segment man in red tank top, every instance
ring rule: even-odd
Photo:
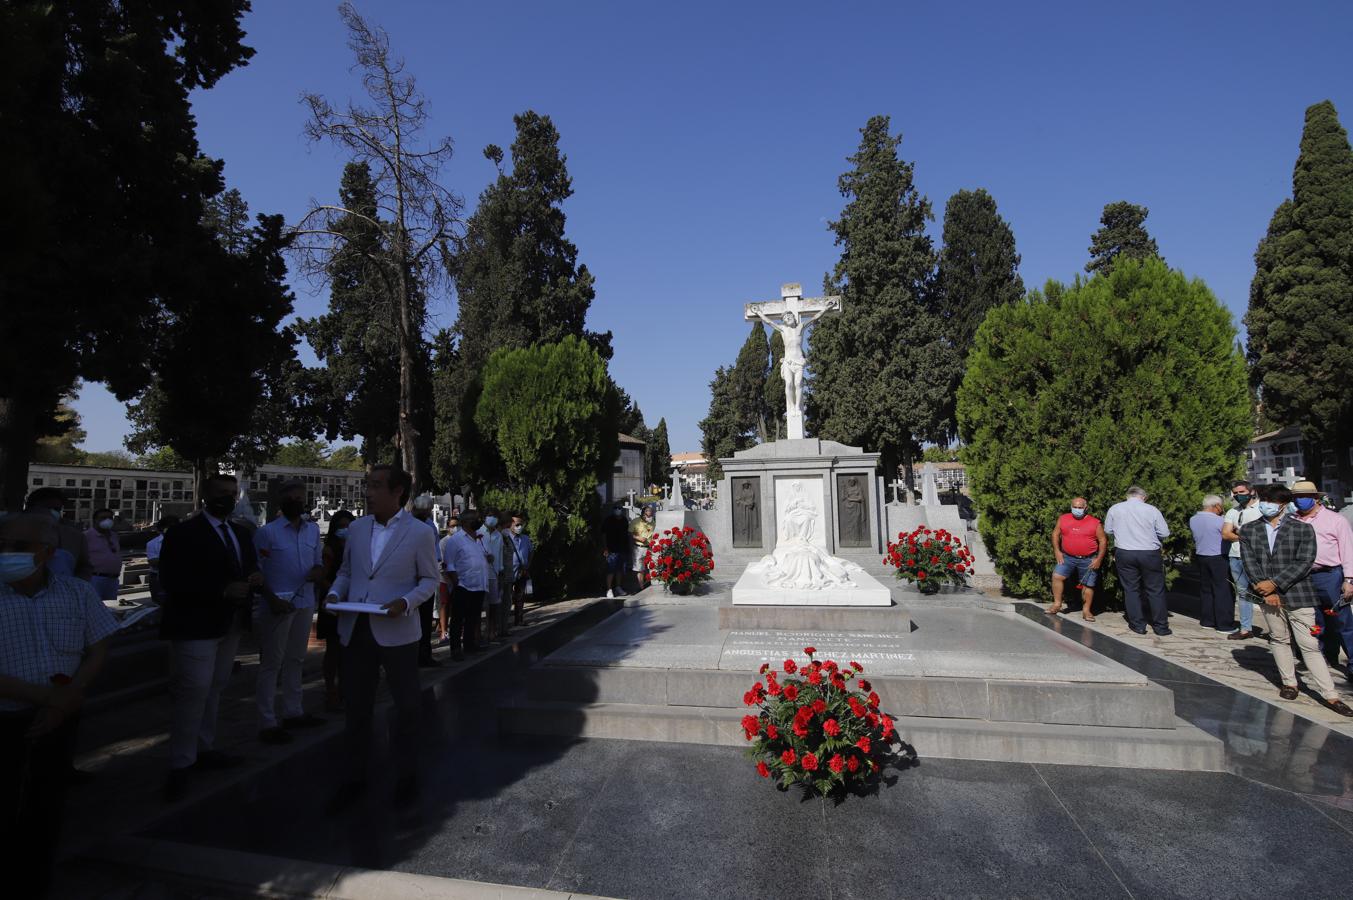
[[[1088,514],[1088,504],[1084,497],[1075,497],[1072,502],[1070,512],[1061,515],[1052,533],[1052,542],[1056,563],[1052,577],[1053,604],[1048,610],[1049,614],[1056,615],[1062,610],[1064,586],[1069,577],[1075,576],[1082,595],[1082,616],[1087,621],[1095,621],[1092,611],[1094,589],[1107,549],[1107,539],[1101,520]]]

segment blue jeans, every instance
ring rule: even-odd
[[[1054,575],[1070,578],[1074,575],[1077,579],[1076,583],[1078,587],[1092,588],[1097,584],[1098,571],[1090,567],[1094,560],[1094,556],[1077,556],[1063,553],[1063,562],[1056,565],[1054,569]]]
[[[1238,557],[1230,557],[1228,561],[1236,596],[1241,630],[1245,632],[1253,631],[1254,604],[1246,598],[1246,592],[1249,587],[1249,582],[1243,567],[1242,560]]]
[[[1342,567],[1334,567],[1327,571],[1312,572],[1310,578],[1323,602],[1316,610],[1324,628],[1322,636],[1322,648],[1325,658],[1330,665],[1337,668],[1340,648],[1348,655],[1349,660],[1353,662],[1353,609],[1344,605],[1335,616],[1323,615],[1323,609],[1333,608],[1342,596],[1343,571]]]

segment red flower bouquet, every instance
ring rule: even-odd
[[[761,777],[774,778],[783,789],[795,784],[821,794],[862,784],[875,776],[892,753],[891,745],[901,743],[890,716],[879,709],[880,698],[868,681],[858,677],[865,668],[855,661],[844,667],[833,661],[813,660],[814,648],[807,647],[808,661],[800,665],[790,658],[783,662],[783,675],[766,664],[759,670],[765,681],[758,680],[743,697],[744,704],[756,709],[740,721],[746,739],[752,743],[746,752]]]
[[[714,559],[709,539],[702,532],[689,527],[671,529],[654,535],[644,556],[643,563],[653,581],[664,583],[672,594],[689,594],[701,582],[709,579],[714,567]]]
[[[889,542],[884,562],[894,567],[897,578],[914,582],[923,594],[934,594],[946,583],[965,587],[973,566],[973,555],[958,536],[941,529],[933,531],[924,525],[909,533],[899,533],[897,542]]]

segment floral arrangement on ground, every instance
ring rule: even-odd
[[[766,663],[759,669],[766,682],[758,680],[744,696],[744,705],[758,707],[758,714],[744,716],[741,723],[746,739],[753,744],[745,751],[762,777],[775,779],[782,790],[796,784],[825,797],[829,792],[861,786],[876,777],[893,755],[892,744],[901,744],[891,716],[879,710],[880,698],[863,676],[864,666],[855,661],[840,667],[835,661],[814,659],[815,647],[803,648],[809,659],[803,666],[788,658],[783,663],[784,680]]]
[[[897,578],[913,582],[923,594],[937,593],[946,582],[965,587],[973,566],[973,555],[960,538],[944,529],[933,531],[924,525],[910,532],[899,533],[897,542],[889,542],[884,562],[893,567]]]
[[[698,584],[709,579],[714,568],[714,558],[709,539],[702,531],[689,527],[675,527],[654,535],[649,544],[642,562],[653,581],[664,583],[670,592],[678,594],[690,594]]]

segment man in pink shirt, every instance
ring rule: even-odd
[[[1353,597],[1353,527],[1347,519],[1325,507],[1321,502],[1323,495],[1311,481],[1300,481],[1292,486],[1293,502],[1299,519],[1313,527],[1316,537],[1317,550],[1311,578],[1322,600],[1318,610],[1323,612],[1323,653],[1331,668],[1338,669],[1339,651],[1342,647],[1349,660],[1353,660],[1353,609],[1349,604]],[[1350,677],[1348,669],[1342,669],[1346,677]]]
[[[85,532],[88,559],[92,569],[91,583],[101,600],[109,602],[117,598],[122,566],[120,543],[114,530],[114,514],[109,508],[95,510],[93,517],[93,526]]]

